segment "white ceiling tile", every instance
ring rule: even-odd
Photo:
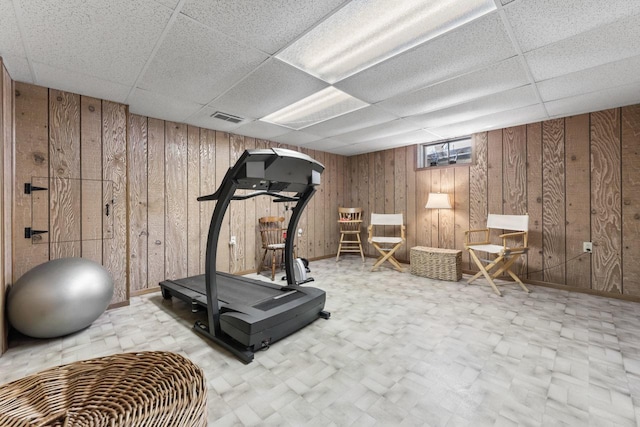
[[[423,129],[426,135],[427,140],[426,138],[425,142],[430,142],[442,140],[443,138],[442,136],[429,131],[425,129]]]
[[[335,149],[336,154],[338,154],[349,157],[364,154],[372,153],[376,151],[382,151],[380,150],[373,150],[369,149],[365,146],[355,145],[345,146],[344,149]]]
[[[12,1],[2,0],[0,4],[0,57],[12,56],[26,58],[26,54],[21,36],[19,27],[16,18],[14,6]]]
[[[226,90],[266,59],[266,55],[256,50],[243,46],[223,35],[203,26],[195,21],[180,15],[168,33],[139,85],[143,89],[191,100],[198,103],[206,104]]]
[[[538,82],[537,86],[543,100],[548,101],[575,96],[586,93],[593,92],[608,88],[629,84],[635,82],[640,81],[640,56],[636,56],[619,61],[605,64],[596,67],[583,70],[551,79]]]
[[[413,91],[514,56],[516,52],[497,13],[492,13],[444,35],[388,60],[335,84],[340,89],[370,103],[375,103],[395,95]]]
[[[165,7],[151,0],[132,1],[128,0],[70,0],[62,2],[44,2],[36,0],[20,0],[22,20],[21,25],[29,31],[24,31],[26,44],[33,61],[127,85],[133,84],[152,51],[154,46],[170,17],[171,11]]]
[[[347,133],[342,134],[338,137],[346,142],[355,143],[368,141],[372,139],[396,135],[420,129],[420,126],[403,119],[398,119],[393,121],[384,123]]]
[[[182,12],[204,24],[224,33],[244,43],[271,54],[275,53],[303,33],[310,27],[341,4],[345,0],[327,0],[323,1],[307,0],[280,0],[258,1],[219,0],[214,2],[207,0],[188,0],[183,7]]]
[[[325,88],[328,84],[276,59],[270,59],[250,75],[226,93],[212,102],[211,106],[232,114],[239,114],[256,119],[278,110]]]
[[[166,6],[172,9],[175,9],[178,4],[179,4],[180,0],[154,0],[161,4]]]
[[[358,144],[365,144],[372,148],[379,149],[384,147],[403,146],[434,141],[440,139],[431,133],[421,129],[418,130],[381,138],[372,139]]]
[[[204,128],[226,132],[234,132],[237,128],[243,124],[248,123],[253,120],[246,120],[239,123],[235,123],[212,117],[212,115],[218,111],[217,109],[207,106],[194,113],[184,121],[188,124]]]
[[[541,104],[536,104],[527,107],[491,114],[470,120],[436,128],[427,129],[430,131],[445,138],[453,138],[487,130],[495,129],[540,121],[548,118],[544,108]]]
[[[446,139],[458,137],[465,136],[469,135],[473,133],[482,131],[488,129],[483,127],[466,124],[461,124],[459,125],[451,126],[451,125],[436,129],[430,129],[434,132],[438,132],[442,139]]]
[[[130,99],[130,112],[141,115],[178,122],[184,122],[186,118],[200,110],[203,106],[193,102],[170,97],[136,88]]]
[[[234,133],[242,135],[264,139],[268,139],[291,132],[291,129],[260,121],[256,120],[240,126],[234,130]]]
[[[61,69],[44,64],[34,62],[33,66],[38,79],[38,84],[47,87],[71,92],[117,102],[124,103],[131,88],[127,86],[100,79],[95,77],[72,71]]]
[[[365,143],[355,144],[350,147],[354,153],[359,154],[363,154],[368,153],[385,150],[401,146],[392,143],[384,142],[372,143],[369,142]]]
[[[555,117],[560,117],[597,111],[611,108],[640,103],[640,81],[635,83],[607,89],[594,92],[548,102],[545,105],[550,116]]]
[[[495,113],[519,108],[534,104],[538,102],[534,89],[531,85],[521,86],[521,87],[490,95],[462,104],[424,114],[407,117],[406,119],[411,121],[424,128],[433,128],[445,126],[457,122],[464,122],[479,117]]]
[[[474,72],[406,94],[399,95],[381,102],[376,105],[397,115],[403,117],[427,112],[466,102],[490,94],[500,92],[527,84],[528,79],[521,60],[518,56],[506,60]]]
[[[329,152],[334,152],[334,150],[340,147],[343,147],[347,145],[345,142],[332,138],[326,138],[303,144],[304,149],[305,148],[324,151]]]
[[[398,119],[399,117],[393,114],[387,112],[375,106],[369,106],[306,128],[304,132],[325,137],[329,137],[340,134],[354,131],[368,127]]]
[[[349,157],[349,156],[353,156],[359,154],[363,154],[369,151],[359,151],[363,149],[362,148],[358,149],[358,145],[346,145],[333,148],[332,148],[330,152],[336,154]]]
[[[382,140],[375,142],[370,142],[360,143],[348,145],[334,149],[331,151],[342,155],[348,156],[352,156],[361,154],[365,154],[409,145],[414,145],[412,144],[405,144],[395,143]],[[426,140],[425,140],[421,142],[431,142]]]
[[[636,15],[599,28],[541,48],[525,54],[525,56],[535,80],[540,81],[577,71],[634,56],[640,55],[640,15]]]
[[[302,131],[291,131],[291,132],[278,136],[273,137],[271,138],[273,141],[285,144],[289,144],[297,146],[301,146],[311,142],[317,141],[322,138],[316,135],[312,135]]]
[[[335,86],[359,98],[378,103],[299,131],[253,120],[327,86],[301,71],[271,60],[268,52],[275,52],[323,21],[327,16],[350,0],[277,0],[266,2],[243,0],[67,0],[63,2],[45,2],[38,0],[0,0],[0,56],[13,79],[130,104],[133,113],[229,132],[348,155],[420,142],[430,142],[480,131],[625,105],[640,102],[640,5],[639,1],[551,0],[494,0],[500,10],[342,81]],[[210,117],[217,110],[247,118],[238,125]],[[519,48],[527,49],[538,47],[518,57]],[[531,87],[531,76],[536,80],[537,93]],[[503,23],[509,23],[511,38],[507,35]],[[510,42],[517,39],[522,44],[516,49]],[[537,92],[547,103],[540,105]],[[135,81],[140,88],[130,90]]]
[[[611,23],[629,16],[640,14],[640,2],[625,0],[608,0],[604,3],[600,0],[539,0],[533,1],[521,0],[512,3],[504,9],[515,36],[523,52],[529,51]]]
[[[33,83],[32,74],[28,63],[26,58],[22,57],[17,57],[10,55],[2,55],[3,63],[9,74],[12,79],[16,81],[28,83]]]

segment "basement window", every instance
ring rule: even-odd
[[[472,139],[470,135],[465,137],[442,141],[427,143],[418,145],[417,162],[417,168],[423,168],[447,166],[451,165],[468,164],[472,164]]]

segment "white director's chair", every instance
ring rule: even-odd
[[[403,270],[399,262],[395,259],[394,254],[401,246],[405,241],[405,227],[402,214],[378,214],[372,213],[370,224],[368,228],[368,242],[374,246],[381,255],[373,266],[372,271],[376,269],[383,263],[387,261],[393,265],[395,269],[402,272]],[[374,228],[380,231],[384,231],[384,226],[399,226],[400,232],[400,236],[374,236]]]
[[[481,276],[485,277],[497,295],[502,296],[494,280],[498,276],[505,273],[515,280],[525,292],[530,292],[519,278],[511,269],[514,262],[528,252],[528,229],[529,215],[508,215],[488,214],[487,227],[483,229],[465,231],[465,247],[480,271],[467,281],[469,284]],[[490,239],[491,230],[508,231],[512,232],[498,235],[502,240],[502,244],[491,244]],[[486,260],[479,257],[478,252],[482,252],[492,255],[493,259]],[[515,238],[518,243],[512,244]]]

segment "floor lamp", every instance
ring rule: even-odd
[[[439,213],[439,209],[451,209],[452,207],[450,200],[449,195],[445,193],[429,193],[427,202],[425,206],[426,209],[438,209],[438,247],[440,247],[440,242],[439,238],[440,234]]]

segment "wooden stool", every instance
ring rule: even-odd
[[[338,222],[339,226],[339,230],[341,234],[336,259],[337,262],[341,253],[360,253],[363,261],[365,260],[360,235],[360,229],[362,222],[362,214],[363,210],[359,207],[355,208],[347,208],[339,207],[338,210],[339,217]]]

